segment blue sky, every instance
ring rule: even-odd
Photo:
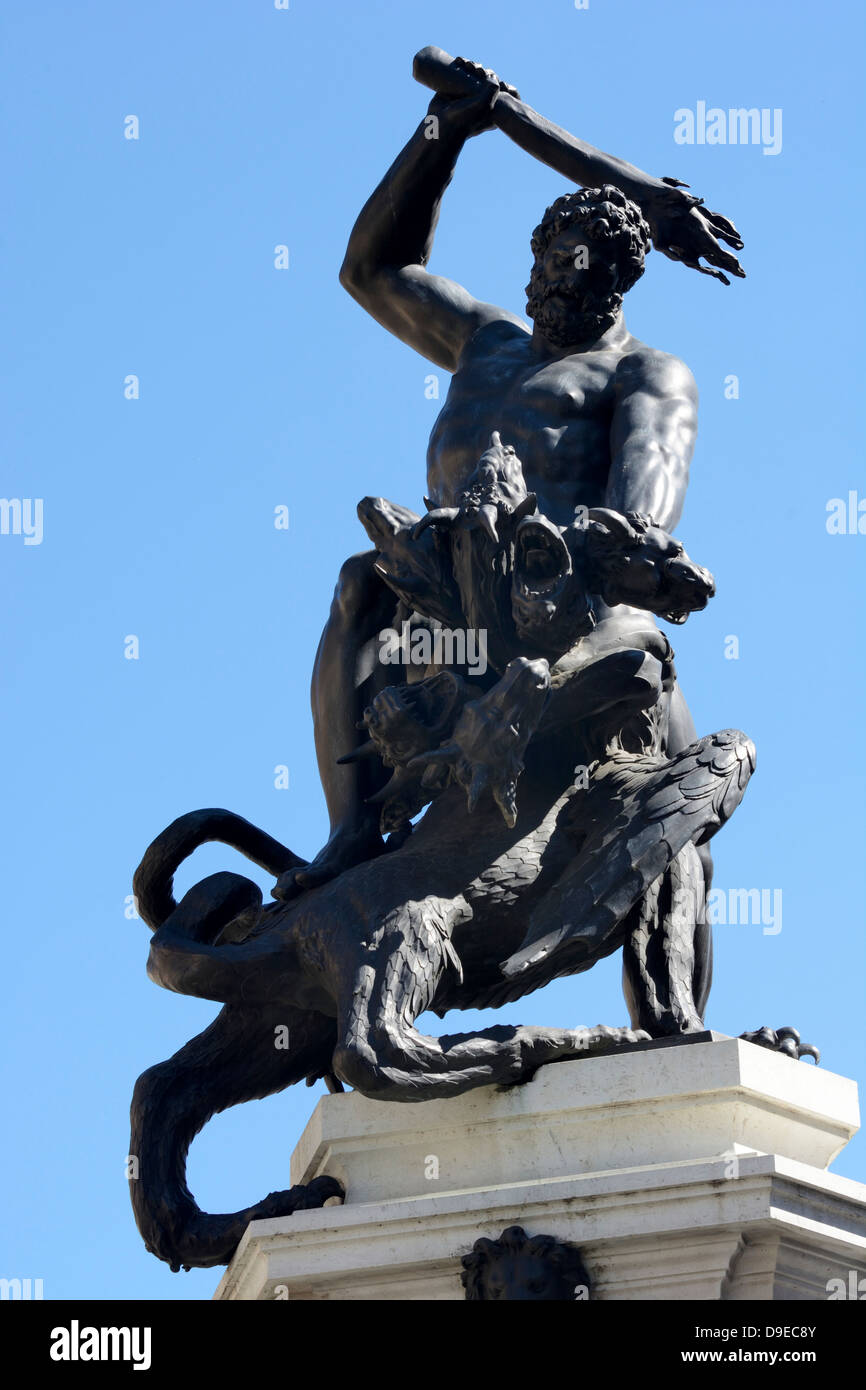
[[[5,45],[3,497],[44,499],[43,543],[1,535],[6,991],[1,1274],[44,1279],[45,1297],[209,1298],[219,1271],[174,1275],[145,1252],[132,1220],[124,1171],[133,1080],[205,1026],[217,1007],[157,990],[146,978],[147,928],[123,915],[133,869],[152,836],[183,810],[224,804],[310,857],[324,841],[327,823],[313,755],[307,681],[340,561],[366,544],[354,506],[367,493],[421,507],[426,441],[438,407],[423,391],[429,365],[363,315],[336,280],[355,214],[426,110],[427,95],[409,76],[413,52],[431,42],[491,65],[550,119],[657,175],[678,175],[741,228],[748,279],[727,289],[653,254],[626,307],[631,332],[687,361],[701,391],[700,429],[681,535],[692,557],[715,572],[719,596],[674,636],[680,675],[700,733],[741,726],[758,744],[758,771],[738,814],[715,842],[718,887],[782,890],[783,930],[720,925],[708,1024],[723,1032],[791,1022],[823,1049],[827,1068],[863,1076],[863,536],[827,534],[829,499],[863,496],[861,190],[851,171],[862,153],[860,5],[620,0],[439,3],[292,0],[287,13],[265,0],[154,0],[139,6],[51,1],[7,8]],[[446,199],[432,266],[477,294],[522,313],[532,228],[564,182],[495,132],[470,142]],[[288,1183],[289,1156],[319,1092],[300,1088],[214,1119],[191,1151],[190,1183],[203,1209],[235,1210]],[[579,979],[560,981],[504,1016],[531,1023],[626,1022],[616,957]],[[676,145],[674,112],[698,105],[782,110],[782,147]],[[179,886],[244,860],[211,846],[184,868]],[[834,1168],[864,1178],[864,1142],[856,1138]],[[290,269],[274,269],[275,245],[289,245]],[[277,505],[290,507],[289,531],[273,528]],[[123,138],[127,115],[139,116],[140,139]],[[289,790],[274,788],[276,765],[289,766]],[[126,636],[139,637],[140,659],[124,659]],[[128,374],[140,378],[139,400],[123,397]],[[739,378],[739,399],[724,398],[729,375]],[[738,660],[724,657],[729,636],[739,638]]]

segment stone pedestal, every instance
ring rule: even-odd
[[[859,1126],[856,1085],[845,1078],[735,1039],[707,1033],[686,1042],[648,1044],[640,1049],[547,1066],[528,1084],[507,1091],[489,1087],[444,1101],[394,1105],[349,1093],[320,1099],[292,1157],[292,1183],[331,1173],[347,1188],[345,1204],[251,1224],[216,1293],[216,1299],[462,1300],[461,1260],[479,1236],[497,1238],[506,1226],[521,1224],[530,1235],[548,1234],[580,1246],[596,1300],[826,1300],[829,1280],[842,1279],[848,1289],[866,1274],[866,1186],[825,1171]]]

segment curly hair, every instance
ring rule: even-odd
[[[478,1239],[470,1253],[462,1257],[463,1272],[461,1276],[467,1301],[486,1301],[488,1297],[486,1289],[486,1275],[491,1266],[504,1257],[519,1257],[539,1259],[550,1266],[565,1298],[573,1297],[575,1289],[580,1285],[589,1290],[590,1280],[579,1251],[550,1235],[528,1236],[521,1226],[512,1226],[504,1230],[498,1240]]]
[[[619,273],[618,293],[623,296],[644,273],[646,255],[651,247],[651,232],[638,206],[614,185],[604,185],[597,188],[586,188],[562,196],[548,207],[541,221],[532,233],[531,246],[536,262],[543,256],[551,240],[567,228],[578,225],[589,240],[606,243],[615,255]]]

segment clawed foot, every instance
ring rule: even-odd
[[[271,1193],[253,1209],[254,1213],[251,1219],[261,1220],[290,1215],[297,1211],[323,1208],[326,1202],[334,1198],[345,1199],[345,1189],[335,1178],[323,1175],[306,1184],[296,1185],[290,1189]]]
[[[625,1046],[650,1041],[652,1036],[644,1030],[625,1027],[614,1027],[603,1025],[598,1025],[591,1028],[577,1028],[576,1033],[576,1047],[578,1052],[589,1054],[607,1051],[614,1047]]]
[[[810,1055],[817,1065],[820,1061],[820,1050],[812,1044],[801,1044],[799,1031],[791,1027],[784,1027],[778,1030],[763,1027],[756,1030],[745,1032],[739,1036],[745,1041],[780,1052],[796,1061]]]
[[[383,852],[384,845],[375,819],[356,825],[337,827],[322,850],[311,863],[301,869],[293,868],[282,874],[271,891],[273,897],[281,901],[290,901],[301,893],[332,880],[348,869],[377,856]]]
[[[598,1025],[594,1027],[579,1026],[568,1030],[560,1029],[528,1028],[517,1030],[524,1035],[521,1059],[511,1080],[500,1084],[499,1089],[505,1091],[525,1085],[533,1079],[540,1069],[552,1063],[574,1061],[584,1056],[610,1053],[621,1047],[631,1046],[652,1040],[648,1032],[639,1029]]]

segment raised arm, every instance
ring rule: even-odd
[[[744,245],[734,225],[725,217],[706,208],[702,199],[684,191],[688,187],[676,178],[655,179],[629,163],[597,149],[550,122],[522,101],[512,88],[493,93],[493,122],[521,147],[574,182],[587,187],[612,183],[637,203],[650,226],[654,245],[667,256],[729,285],[725,271],[743,279],[745,273],[736,258],[722,248],[721,241],[739,250]],[[461,59],[454,59],[437,47],[427,47],[415,55],[413,75],[425,85],[452,97],[468,94],[488,74]]]
[[[635,511],[652,517],[656,524],[667,531],[674,531],[682,512],[697,429],[697,390],[691,372],[679,359],[645,347],[623,359],[616,374],[616,401],[611,431],[611,467],[604,505],[620,512]]]
[[[426,271],[443,197],[466,139],[492,127],[489,107],[497,91],[513,91],[492,74],[467,62],[466,69],[487,79],[480,96],[456,100],[435,96],[428,113],[363,208],[352,231],[340,276],[341,284],[384,327],[440,367],[455,372],[464,347],[478,328],[499,318],[520,324],[520,320],[499,307],[478,301],[459,284]]]

